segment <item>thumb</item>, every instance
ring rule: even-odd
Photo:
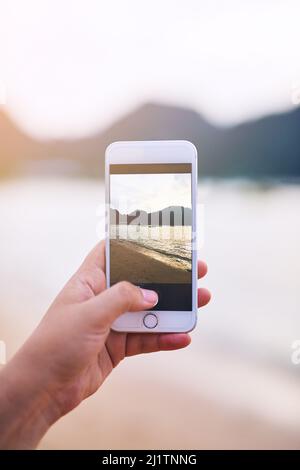
[[[116,318],[122,314],[128,312],[133,312],[151,308],[157,304],[158,300],[158,294],[154,291],[140,288],[126,281],[122,281],[107,289],[98,295],[88,300],[81,304],[81,307],[84,311],[84,315],[85,319],[89,318],[90,325],[97,328],[109,328]]]

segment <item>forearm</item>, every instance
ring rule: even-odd
[[[29,449],[36,448],[39,442],[52,424],[58,419],[59,415],[53,407],[53,402],[43,386],[42,382],[35,374],[27,360],[19,353],[15,358],[2,369],[0,373],[0,449]]]

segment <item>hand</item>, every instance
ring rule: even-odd
[[[127,311],[139,311],[153,307],[158,300],[155,292],[141,289],[126,282],[119,283],[106,290],[105,267],[105,255],[104,242],[100,242],[88,256],[78,271],[70,280],[58,296],[35,331],[1,374],[6,385],[5,404],[6,411],[3,416],[2,402],[0,396],[0,416],[9,421],[10,413],[20,412],[13,409],[17,404],[22,411],[19,419],[22,430],[19,435],[6,433],[2,440],[4,447],[35,447],[42,436],[55,421],[78,405],[82,401],[97,390],[116,365],[127,356],[165,350],[173,350],[186,347],[191,341],[189,334],[116,333],[109,328],[118,316]],[[198,289],[198,303],[200,307],[207,304],[210,299],[210,293],[205,289]],[[198,262],[198,278],[203,277],[207,271],[206,263]],[[24,422],[29,422],[31,431],[25,432]]]

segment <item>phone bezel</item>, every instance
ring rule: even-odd
[[[106,271],[107,287],[110,287],[110,260],[109,229],[110,185],[110,176],[109,169],[111,164],[150,163],[191,163],[192,167],[192,172],[191,176],[192,184],[192,232],[194,236],[193,242],[192,259],[192,311],[148,311],[156,314],[158,318],[158,326],[150,330],[143,325],[143,319],[147,311],[123,314],[114,323],[112,329],[122,332],[143,332],[147,333],[170,332],[188,332],[195,328],[197,320],[197,219],[196,215],[197,197],[197,151],[194,145],[188,141],[125,141],[123,142],[114,142],[107,147],[105,154],[105,187],[106,209]]]

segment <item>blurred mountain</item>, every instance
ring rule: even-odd
[[[104,176],[104,150],[109,143],[119,140],[157,140],[186,139],[191,141],[196,145],[199,155],[199,174],[212,177],[230,177],[237,176],[258,178],[267,177],[300,177],[300,110],[273,115],[227,128],[216,127],[207,122],[202,116],[193,110],[172,106],[148,103],[128,114],[103,131],[82,139],[42,141],[33,139],[17,128],[7,115],[0,113],[0,173],[6,174],[10,172],[49,173],[91,176]]]

